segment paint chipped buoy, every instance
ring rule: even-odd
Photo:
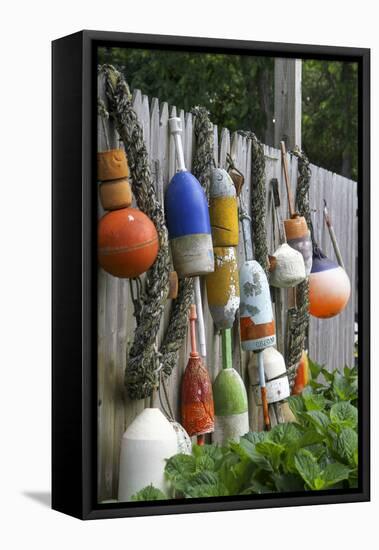
[[[218,329],[224,329],[231,328],[234,322],[235,316],[240,304],[240,296],[239,277],[236,250],[234,247],[214,247],[215,268],[214,272],[206,276],[206,284],[208,304],[211,315],[215,324]]]
[[[100,198],[102,205],[105,210],[114,210],[129,207],[132,202],[132,193],[128,179],[129,175],[129,169],[125,152],[121,149],[113,149],[97,153],[97,177],[100,182]]]
[[[124,208],[107,212],[99,221],[98,226],[98,260],[101,267],[106,271],[114,276],[122,278],[134,278],[148,270],[154,262],[158,254],[159,246],[157,231],[152,221],[141,211],[133,208]]]
[[[242,349],[246,351],[260,351],[276,343],[275,327],[269,286],[266,275],[258,262],[254,260],[244,261],[239,271],[241,297],[240,302],[240,321],[241,343]]]
[[[211,273],[214,269],[214,261],[210,222],[207,200],[204,191],[199,182],[192,174],[185,169],[184,158],[180,136],[182,132],[180,118],[175,117],[169,120],[171,132],[175,139],[177,158],[179,170],[170,181],[165,196],[165,210],[174,267],[178,274],[179,278],[196,276]]]
[[[118,496],[119,501],[129,501],[133,495],[150,484],[164,492],[168,492],[168,485],[164,476],[165,460],[177,453],[178,443],[176,434],[172,426],[159,409],[155,408],[145,408],[127,428],[122,438],[121,445]]]
[[[309,312],[312,316],[325,319],[333,317],[341,313],[346,306],[349,300],[351,292],[351,287],[349,278],[344,269],[335,262],[330,259],[317,247],[314,249],[312,270],[309,279]]]
[[[238,246],[239,239],[238,220],[238,211],[236,194],[236,190],[232,180],[228,173],[224,169],[216,168],[211,171],[211,180],[209,196],[209,211],[212,235],[213,243],[213,247],[234,247]]]
[[[304,280],[306,276],[305,270],[305,266],[302,254],[290,246],[286,243],[282,243],[278,248],[273,255],[269,256],[270,267],[269,271],[270,275],[269,279],[270,285],[279,288],[290,288],[296,286]]]
[[[197,317],[196,312],[196,306],[192,304],[190,310],[191,353],[183,376],[181,392],[181,406],[182,424],[190,437],[197,436],[197,444],[204,444],[204,435],[214,431],[214,405],[211,381],[207,370],[202,361],[200,356],[197,351],[196,340],[196,330],[195,325]]]
[[[239,441],[240,438],[249,431],[248,407],[247,392],[243,381],[240,375],[232,366],[231,333],[230,329],[227,329],[222,332],[222,349],[223,367],[217,376],[213,385],[213,389],[215,412],[215,427],[212,441],[224,447],[230,441]]]

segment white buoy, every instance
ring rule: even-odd
[[[304,280],[306,276],[304,260],[302,254],[290,246],[286,243],[282,243],[270,258],[270,274],[269,281],[271,286],[282,288],[290,288],[296,286]]]
[[[274,347],[268,347],[262,351],[263,356],[264,370],[266,380],[271,380],[280,376],[286,373],[286,367],[283,355]],[[258,363],[256,354],[252,355],[248,364],[249,377],[251,385],[259,384],[258,367]]]
[[[266,390],[267,402],[270,404],[278,402],[284,400],[290,396],[290,390],[289,381],[287,376],[283,376],[274,380],[266,381]],[[253,395],[254,393],[255,400],[258,405],[262,405],[262,401],[260,387],[261,386],[257,385],[252,387]]]
[[[127,429],[122,437],[121,446],[118,499],[121,502],[130,500],[132,496],[145,487],[151,484],[165,493],[168,489],[168,485],[164,477],[165,460],[176,454],[178,450],[178,442],[176,433],[170,423],[158,408],[146,408],[141,412]]]

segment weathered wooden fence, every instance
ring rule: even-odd
[[[157,395],[148,400],[132,401],[128,398],[123,381],[127,358],[127,351],[132,341],[135,324],[128,280],[116,279],[99,268],[98,287],[98,497],[100,501],[117,497],[118,472],[120,441],[123,431],[146,406],[161,406]],[[353,364],[354,320],[356,293],[357,200],[356,183],[319,167],[311,165],[312,175],[310,198],[316,237],[320,245],[327,255],[335,259],[329,236],[323,220],[323,198],[327,200],[344,260],[346,270],[352,282],[352,294],[348,305],[342,314],[331,320],[319,320],[311,318],[309,336],[309,356],[316,361],[325,364],[329,370]],[[162,103],[155,98],[151,101],[139,91],[134,91],[133,104],[143,128],[144,138],[150,159],[157,195],[163,204],[164,192],[176,168],[174,143],[169,134],[168,117],[179,116],[182,120],[184,149],[186,165],[190,171],[195,144],[193,129],[194,121],[192,115]],[[250,142],[236,133],[231,135],[227,129],[222,129],[219,137],[218,128],[214,125],[214,159],[223,168],[226,164],[226,154],[230,153],[236,165],[245,176],[244,194],[245,204],[250,205],[250,193],[251,151]],[[265,146],[267,189],[267,228],[269,251],[273,252],[279,243],[277,231],[274,227],[270,181],[274,176],[280,181],[282,219],[289,217],[284,185],[281,176],[280,150]],[[207,305],[205,289],[203,284],[204,317],[207,337],[207,365],[213,380],[221,367],[220,354],[220,336],[216,333]],[[179,402],[181,376],[188,360],[189,346],[187,340],[180,350],[177,366],[170,377],[168,391],[176,418],[180,421]],[[113,147],[120,147],[120,142],[111,122],[98,118],[98,151]],[[282,304],[276,308],[278,345],[279,351],[284,352],[286,328],[286,291],[279,291]],[[233,353],[234,368],[238,369],[248,385],[247,365],[248,354],[241,351],[239,345],[235,345]],[[250,393],[250,429],[257,429],[259,413]],[[297,179],[297,159],[289,155],[289,169],[294,193]],[[159,345],[168,321],[171,305],[168,301],[158,337]],[[238,254],[240,262],[244,259],[241,233]],[[102,79],[99,83],[99,95],[105,100]],[[99,217],[104,213],[99,204]],[[278,292],[274,291],[273,297],[278,299]]]

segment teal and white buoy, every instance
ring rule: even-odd
[[[222,348],[223,368],[216,378],[213,387],[213,391],[215,411],[215,428],[213,436],[213,442],[223,446],[229,441],[239,441],[240,437],[249,432],[248,407],[248,402],[246,389],[242,378],[232,366],[231,329],[226,329],[222,331]]]

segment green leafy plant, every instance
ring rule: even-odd
[[[220,496],[331,489],[356,486],[358,473],[358,443],[357,426],[358,422],[357,399],[357,369],[344,368],[343,374],[337,371],[330,373],[322,366],[309,362],[312,379],[301,395],[291,396],[288,401],[296,422],[276,425],[270,432],[251,432],[242,437],[238,443],[230,443],[226,448],[212,445],[194,446],[192,455],[178,454],[167,460],[165,474],[171,488],[171,496],[179,498],[210,497]],[[137,494],[135,500],[152,500],[149,495],[150,486]]]

